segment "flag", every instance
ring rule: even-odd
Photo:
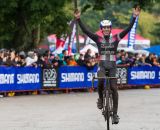
[[[56,44],[56,49],[60,47],[62,47],[63,49],[65,41],[62,39],[57,39]]]
[[[71,34],[69,35],[68,48],[68,55],[71,55],[72,51],[72,48],[74,44],[74,40],[76,33],[76,22],[77,21],[73,20],[70,25],[72,30]]]
[[[136,34],[136,30],[138,22],[138,16],[137,16],[133,26],[129,33],[128,38],[128,48],[130,48],[134,49],[135,40],[136,36],[135,38]],[[130,18],[133,18],[133,14],[132,17]]]

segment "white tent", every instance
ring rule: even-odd
[[[53,54],[61,54],[64,49],[63,47],[59,47],[53,52],[51,53]]]
[[[149,48],[150,46],[150,40],[143,37],[138,34],[136,34],[136,37],[134,47],[135,50],[140,50],[145,48]],[[128,34],[121,40],[120,41],[118,47],[119,48],[128,48]],[[119,33],[124,30],[121,29],[112,29],[112,35],[114,35]],[[89,43],[94,45],[96,43],[88,37],[86,40],[86,44]],[[100,30],[96,32],[97,35],[102,36],[103,35],[101,31],[102,30]]]
[[[81,54],[85,54],[89,48],[90,49],[91,49],[92,52],[91,55],[95,55],[95,53],[98,53],[98,49],[92,45],[90,44],[88,44],[84,46],[80,51]]]

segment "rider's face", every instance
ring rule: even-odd
[[[103,26],[102,29],[103,35],[110,35],[111,31],[111,27],[109,26]]]

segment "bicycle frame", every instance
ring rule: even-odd
[[[102,114],[107,122],[107,130],[111,129],[110,128],[109,126],[110,124],[110,118],[112,121],[113,117],[113,102],[112,95],[112,91],[110,87],[110,79],[117,79],[117,77],[111,77],[107,76],[103,77],[97,77],[93,76],[92,82],[92,86],[94,86],[94,79],[105,79],[104,85],[103,96],[103,103]],[[113,125],[113,120],[112,123]]]

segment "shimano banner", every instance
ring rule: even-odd
[[[88,87],[86,88],[92,87],[92,79],[94,73],[95,77],[97,77],[97,66],[96,66],[92,69],[87,69],[87,67],[77,66],[62,66],[64,67],[60,67],[58,73],[59,77],[58,75],[58,81],[59,85],[58,83],[59,88],[84,88]],[[121,83],[123,84],[127,84],[127,67],[119,67],[117,68],[117,72],[116,76],[118,77],[117,83],[119,84]],[[96,79],[95,78],[94,87],[97,87],[98,80]],[[121,82],[120,80],[119,78],[121,78]]]
[[[160,67],[152,66],[153,67],[148,66],[144,66],[142,67],[136,67],[128,68],[128,84],[139,85],[154,84],[152,85],[159,84],[160,84]]]
[[[16,78],[15,73],[16,72],[15,68],[11,67],[0,67],[0,91],[15,90],[16,88],[16,84],[15,86],[16,82],[16,80],[15,82]]]
[[[93,73],[96,77],[97,73],[97,66],[92,69],[87,69],[86,67],[78,66],[62,66],[64,67],[60,67],[58,73],[59,77],[58,78],[59,88],[87,88],[92,87],[92,81],[91,83],[93,75]],[[94,86],[97,86],[97,79],[94,84]]]
[[[0,91],[6,91],[23,90],[37,90],[41,88],[41,82],[42,84],[41,77],[41,68],[37,67],[39,68],[27,67],[0,67]]]

